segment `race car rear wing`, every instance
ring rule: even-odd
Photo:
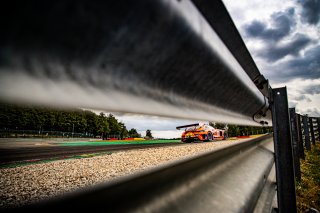
[[[179,129],[184,128],[195,126],[199,126],[199,123],[194,123],[196,124],[192,124],[181,126],[176,127],[177,130],[181,130]]]

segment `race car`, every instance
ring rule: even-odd
[[[217,139],[222,140],[226,140],[227,136],[226,130],[222,129],[217,129],[207,124],[195,123],[196,124],[192,124],[181,126],[176,127],[177,131],[178,130],[185,128],[185,130],[182,134],[181,139],[182,142],[203,141],[211,141]]]

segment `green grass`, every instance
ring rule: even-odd
[[[91,153],[87,154],[73,155],[64,156],[60,157],[56,157],[48,159],[40,160],[42,159],[28,160],[20,161],[7,164],[4,164],[0,165],[0,169],[3,168],[12,168],[29,165],[36,164],[45,163],[54,161],[59,160],[68,160],[73,159],[88,158],[103,155],[110,155],[113,153],[109,151],[107,152]]]
[[[314,208],[320,211],[320,142],[316,142],[316,146],[312,146],[312,150],[306,153],[306,159],[301,161],[301,180],[299,183],[297,180],[297,206],[298,212],[305,212],[309,208]]]
[[[180,140],[143,140],[139,141],[97,141],[71,142],[65,142],[59,145],[64,146],[91,146],[108,145],[118,145],[137,144],[150,144],[167,143],[180,142]]]

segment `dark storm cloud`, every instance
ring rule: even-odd
[[[307,79],[316,79],[320,78],[320,43],[318,45],[308,50],[301,56],[296,57],[293,59],[283,62],[279,64],[269,66],[266,71],[269,79],[276,83],[288,81],[294,79],[300,78]]]
[[[313,95],[320,94],[320,84],[318,85],[313,85],[305,87],[302,92],[305,93]]]
[[[318,45],[305,52],[304,56],[291,60],[288,63],[288,68],[293,70],[292,74],[297,75],[305,76],[311,78],[320,78],[320,45]]]
[[[316,108],[310,108],[306,109],[300,110],[301,112],[298,113],[305,115],[303,114],[307,114],[311,117],[320,117],[320,110]]]
[[[259,52],[258,55],[264,57],[267,61],[272,62],[274,62],[288,55],[298,56],[300,51],[306,47],[312,40],[308,37],[304,35],[300,34],[299,34],[295,36],[291,42],[284,45],[276,44],[271,44]]]
[[[302,12],[301,17],[302,21],[310,24],[314,24],[315,25],[319,23],[320,19],[320,0],[299,0],[297,1],[302,7]]]
[[[251,37],[260,38],[266,40],[270,40],[277,41],[288,35],[294,27],[296,23],[294,18],[295,10],[291,8],[287,10],[286,11],[273,13],[271,17],[272,21],[272,25],[273,26],[269,27],[264,23],[260,21],[254,20],[251,24],[244,26],[244,30],[245,30],[247,36]]]
[[[295,107],[297,106],[298,102],[294,101],[290,101],[290,99],[288,103],[290,108]]]
[[[294,100],[300,102],[298,101],[303,101],[304,100],[308,102],[311,102],[311,99],[305,95],[303,94],[298,96],[297,96],[293,98]]]
[[[245,30],[246,34],[252,37],[263,37],[266,29],[266,25],[263,23],[259,21],[256,20],[254,21],[250,24],[245,26]]]

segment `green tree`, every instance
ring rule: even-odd
[[[86,121],[86,127],[85,132],[90,135],[92,134],[92,135],[96,136],[98,133],[98,125],[99,127],[98,120],[98,116],[94,113],[92,111],[86,110],[84,112],[84,118]]]
[[[107,118],[107,120],[109,124],[110,130],[109,134],[113,135],[117,135],[117,137],[120,137],[121,129],[121,128],[119,124],[117,119],[111,114],[109,114]]]
[[[106,136],[110,131],[110,127],[107,119],[104,113],[102,112],[101,112],[98,117],[98,126],[97,131],[101,136],[104,140],[106,137]]]
[[[128,130],[126,128],[125,124],[121,122],[119,122],[120,130],[120,138],[122,139],[128,137]]]
[[[226,124],[211,122],[209,122],[209,125],[215,128],[220,129],[224,129],[226,126]]]
[[[151,138],[153,138],[151,131],[152,130],[147,129],[149,130],[146,130],[146,137]]]
[[[235,125],[228,125],[228,136],[231,137],[239,136],[240,135],[240,131],[239,126]]]
[[[116,135],[122,138],[128,136],[128,131],[124,123],[119,122],[112,114],[106,115],[102,113],[98,115],[91,111],[78,109],[68,110],[55,108],[57,109],[45,107],[37,107],[29,105],[22,105],[0,104],[0,129],[5,130],[11,129],[12,130],[34,130],[38,132],[47,131],[53,131],[81,133],[88,136],[92,136],[101,135],[105,136],[108,134]]]
[[[135,128],[133,128],[128,131],[130,137],[136,138],[140,138],[141,137],[141,133],[140,135]]]

